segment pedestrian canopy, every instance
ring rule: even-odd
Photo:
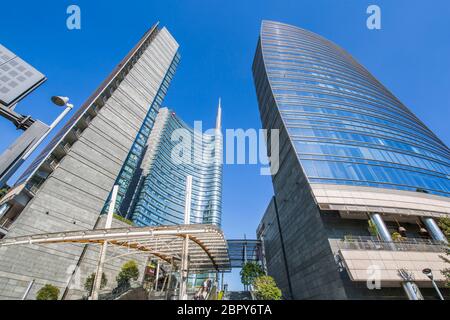
[[[168,263],[178,264],[182,257],[183,242],[188,236],[189,240],[189,254],[188,258],[189,264],[188,268],[190,272],[226,272],[231,270],[230,261],[228,253],[227,244],[222,231],[214,225],[196,224],[183,225],[139,227],[70,231],[8,238],[0,239],[0,246],[44,244],[69,243],[101,244],[107,241],[109,245],[113,245],[138,251],[144,251],[161,259]]]

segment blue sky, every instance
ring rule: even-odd
[[[152,24],[157,21],[168,28],[180,44],[182,59],[164,104],[173,109],[188,123],[198,120],[204,120],[204,128],[213,127],[218,97],[222,96],[224,128],[261,128],[251,70],[261,19],[276,20],[308,29],[329,39],[346,49],[436,133],[446,144],[450,145],[449,121],[450,117],[450,2],[446,0],[419,1],[403,0],[390,1],[360,0],[231,1],[200,0],[182,1],[113,1],[62,0],[56,1],[11,1],[2,3],[2,12],[11,12],[0,19],[0,42],[47,75],[49,81],[18,105],[17,110],[32,115],[50,124],[60,110],[53,107],[48,98],[54,94],[68,95],[78,107],[83,102]],[[254,237],[255,230],[273,192],[270,177],[259,175],[258,165],[232,165],[224,167],[223,204],[223,228],[228,238]],[[366,8],[371,4],[379,5],[382,12],[382,29],[374,31],[366,28]],[[66,27],[66,9],[72,3],[81,7],[82,30],[69,31]],[[4,150],[20,132],[4,119],[0,119],[0,151]],[[232,288],[238,288],[236,271],[230,279]]]

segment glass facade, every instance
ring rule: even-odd
[[[141,184],[136,191],[136,203],[132,209],[132,214],[128,217],[138,226],[155,225],[184,224],[184,216],[186,181],[188,175],[192,176],[192,198],[190,224],[199,223],[221,225],[221,201],[222,165],[219,157],[222,153],[220,149],[222,136],[210,135],[195,131],[181,120],[175,113],[163,107],[157,120],[161,128],[161,132],[154,144],[148,148],[155,150],[146,156],[150,158],[144,164],[144,172]]]
[[[426,192],[443,196],[450,197],[450,149],[406,107],[362,66],[343,50],[329,41],[315,34],[297,27],[270,21],[263,21],[253,69],[260,106],[274,101],[304,171],[310,183],[344,184]]]
[[[180,54],[176,53],[168,70],[161,84],[154,100],[151,105],[144,121],[139,131],[128,155],[115,183],[119,188],[116,200],[116,206],[119,215],[126,216],[129,211],[134,192],[141,174],[140,165],[142,162],[145,152],[147,142],[154,125],[155,119],[162,104],[162,103],[180,60]],[[106,202],[102,212],[104,213],[108,210],[111,194]]]

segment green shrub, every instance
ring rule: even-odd
[[[50,284],[46,284],[45,286],[40,289],[37,293],[36,299],[39,300],[58,300],[60,290],[57,287]]]
[[[5,186],[1,188],[0,189],[0,199],[4,197],[8,192],[10,189],[10,187],[9,186]]]
[[[86,280],[84,286],[85,290],[90,294],[92,291],[94,283],[95,277],[95,273],[92,273]],[[103,289],[107,284],[107,279],[104,273],[102,273],[102,277],[100,287],[100,289]]]
[[[277,286],[275,281],[272,277],[268,276],[260,276],[254,280],[254,284],[253,284],[255,292],[257,298],[261,300],[281,300],[282,295],[281,291]]]
[[[441,218],[439,221],[439,225],[447,239],[450,243],[450,218]],[[449,289],[450,287],[450,268],[446,268],[443,270],[441,270],[441,272],[446,278],[446,285]],[[446,251],[446,256],[439,256],[448,264],[450,264],[450,246],[447,246]]]
[[[369,231],[372,236],[378,236],[378,231],[377,227],[373,221],[372,220],[368,220],[368,227]]]
[[[126,218],[119,215],[115,213],[114,212],[113,217],[116,219],[125,223],[130,224],[128,225],[133,225],[133,222],[130,220],[126,219]]]
[[[131,261],[126,262],[122,267],[120,272],[116,278],[117,283],[119,288],[120,287],[125,286],[129,286],[130,284],[130,280],[137,280],[139,276],[139,271],[137,263],[135,261],[131,260]]]
[[[441,218],[438,223],[440,228],[441,228],[448,241],[450,241],[450,218]]]

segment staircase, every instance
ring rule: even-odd
[[[165,291],[161,291],[155,292],[157,291],[153,291],[148,294],[148,300],[166,300],[166,293]]]
[[[119,297],[117,300],[148,300],[148,294],[146,290],[144,288],[140,287],[140,288],[131,289]]]
[[[230,291],[226,293],[224,297],[224,300],[253,300],[251,295],[250,291]]]

